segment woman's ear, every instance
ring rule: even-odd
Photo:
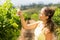
[[[46,16],[47,19],[50,17]]]

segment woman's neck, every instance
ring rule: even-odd
[[[45,21],[42,21],[44,25],[47,23],[47,20],[43,20]]]

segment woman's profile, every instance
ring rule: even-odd
[[[55,10],[50,8],[51,7],[43,7],[40,12],[39,15],[40,20],[34,23],[28,25],[25,21],[23,15],[21,11],[16,12],[19,14],[17,15],[20,15],[22,27],[23,27],[24,31],[21,37],[22,37],[21,40],[56,40],[56,35],[55,37],[54,30],[55,26],[53,20],[52,22],[52,18],[54,14]]]

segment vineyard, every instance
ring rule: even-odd
[[[21,25],[20,19],[18,15],[17,17],[16,10],[17,12],[17,8],[13,7],[13,3],[12,5],[11,1],[7,0],[4,4],[0,5],[0,40],[17,40],[17,39],[20,35],[20,31],[22,26]],[[58,7],[57,7],[54,15],[52,19],[53,19],[53,20],[57,26],[57,27],[55,31],[56,31],[56,35],[58,35],[58,40],[60,40],[60,8]],[[38,15],[39,14],[38,11],[34,10],[30,11],[32,10],[26,11],[22,10],[24,14],[23,14],[25,18],[25,20],[28,20],[30,18],[35,20],[35,21],[39,20]]]

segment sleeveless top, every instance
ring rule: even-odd
[[[46,27],[45,29],[42,21],[39,21],[39,23],[34,32],[35,36],[35,40],[45,40],[45,37],[44,32],[46,29]],[[53,32],[53,39],[51,40],[57,40],[57,38],[54,34]]]
[[[35,36],[35,40],[38,40],[38,38],[40,35],[42,31],[40,31],[44,28],[44,24],[43,26],[42,21],[39,21],[39,23],[36,28],[34,32]]]

